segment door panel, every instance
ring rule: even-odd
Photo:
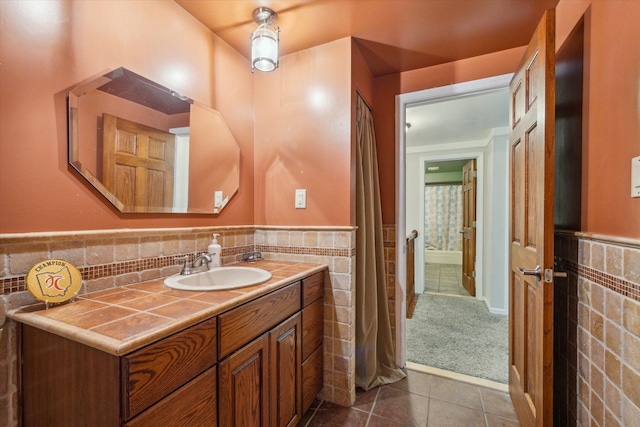
[[[462,268],[463,272],[462,282],[464,287],[470,295],[476,296],[475,275],[476,243],[476,229],[475,225],[476,219],[476,160],[472,158],[463,168],[463,264]]]
[[[554,56],[555,10],[550,10],[545,13],[510,84],[511,193],[510,266],[509,390],[522,426],[547,426],[552,424],[553,354],[553,278],[544,274],[545,270],[553,271],[553,223],[555,72]]]
[[[224,427],[243,426],[252,427],[269,426],[269,401],[268,349],[269,345],[268,334],[265,334],[231,355],[221,362],[218,367],[219,373],[218,397],[219,401],[219,426]]]
[[[103,181],[106,188],[110,191],[127,207],[171,207],[173,203],[174,167],[175,155],[175,136],[169,133],[110,115],[103,114],[103,155],[102,159]]]
[[[302,406],[301,345],[301,317],[298,313],[269,332],[270,348],[270,399],[271,427],[295,427],[302,417]]]

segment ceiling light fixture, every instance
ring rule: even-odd
[[[279,59],[278,55],[279,45],[279,28],[274,26],[277,20],[277,14],[269,8],[263,7],[253,10],[253,20],[260,25],[251,35],[251,45],[252,57],[251,61],[252,67],[252,72],[256,69],[260,71],[267,72],[275,70],[279,65]]]

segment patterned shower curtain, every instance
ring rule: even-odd
[[[461,233],[463,225],[463,198],[462,185],[435,185],[431,186],[425,186],[425,216],[424,220],[425,232],[425,249],[432,249],[448,251],[462,251],[462,235]]]

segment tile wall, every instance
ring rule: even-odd
[[[329,265],[330,279],[325,290],[325,385],[320,398],[346,406],[353,404],[355,397],[354,371],[355,367],[354,293],[355,229],[350,227],[334,228],[250,227],[104,231],[80,233],[52,233],[0,236],[0,280],[3,302],[0,306],[0,425],[17,425],[17,344],[15,323],[5,320],[5,310],[34,302],[25,290],[24,277],[33,264],[46,258],[62,258],[79,267],[84,279],[83,293],[176,274],[179,268],[174,263],[174,257],[205,251],[213,232],[220,233],[225,265],[237,261],[245,251],[261,251],[266,259],[321,263]],[[556,344],[564,351],[556,355],[556,377],[563,381],[555,396],[565,404],[567,420],[577,419],[578,425],[640,425],[640,244],[609,241],[579,234],[559,236],[556,243],[556,256],[570,274],[562,294],[556,296],[557,306],[566,308],[557,312],[557,319]],[[395,334],[395,226],[384,225],[384,239],[389,309]]]
[[[396,298],[395,294],[396,288],[396,233],[395,224],[383,224],[383,236],[386,278],[388,305],[391,322],[392,335],[393,341],[395,344],[396,334]]]
[[[578,300],[578,238],[572,233],[557,233],[555,239],[556,271],[567,271],[568,278],[556,278],[554,285],[554,388],[553,392],[554,410],[554,425],[563,426],[575,426],[577,414],[577,342],[578,320],[577,314]]]
[[[319,397],[346,407],[355,404],[355,268],[355,253],[356,237],[355,226],[337,230],[324,229],[320,230],[257,228],[255,234],[255,249],[261,251],[266,259],[319,263],[328,264],[331,280],[325,284],[324,311],[324,387]]]
[[[25,277],[31,267],[42,259],[61,258],[77,266],[83,277],[83,293],[169,276],[180,271],[173,258],[186,255],[192,258],[197,253],[205,252],[213,232],[221,234],[219,241],[223,248],[223,264],[229,264],[240,260],[243,252],[260,251],[265,259],[284,260],[328,264],[330,278],[325,289],[325,335],[324,342],[325,386],[321,393],[322,399],[350,407],[355,401],[355,331],[354,326],[355,316],[354,299],[355,227],[263,227],[245,226],[241,227],[211,227],[180,229],[120,230],[60,233],[37,233],[0,235],[0,288],[2,292],[0,311],[0,425],[18,426],[17,355],[16,323],[4,317],[7,310],[35,302],[25,287]]]
[[[568,342],[575,340],[577,348],[574,362],[577,370],[575,382],[568,388],[576,391],[575,400],[568,396],[569,405],[575,402],[576,424],[580,426],[623,426],[640,425],[640,242],[578,233],[575,239],[565,239],[563,264],[566,270],[577,276],[577,282],[569,287],[575,286],[576,300],[574,315],[568,314],[569,319],[575,318],[577,330],[568,333],[575,333],[575,337],[567,336]],[[573,298],[573,290],[568,291],[568,299]],[[571,360],[574,356],[568,351]]]

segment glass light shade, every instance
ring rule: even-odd
[[[252,52],[252,69],[258,69],[259,71],[268,72],[275,70],[279,66],[278,57],[278,45],[279,41],[278,36],[278,29],[275,28],[267,24],[261,24],[251,36]]]

